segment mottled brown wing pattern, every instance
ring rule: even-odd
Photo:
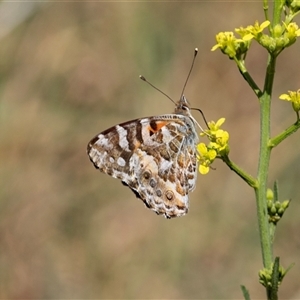
[[[149,208],[157,213],[169,218],[181,216],[187,213],[189,205],[188,195],[195,187],[197,170],[196,147],[197,137],[194,122],[188,114],[179,113],[171,114],[147,118],[139,119],[117,125],[100,133],[89,142],[87,150],[89,156],[95,167],[101,171],[113,177],[121,179],[122,183],[128,186],[145,204]]]

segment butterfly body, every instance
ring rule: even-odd
[[[195,122],[190,112],[187,100],[183,95],[176,105],[175,113],[133,120],[112,127],[95,136],[88,144],[87,152],[95,167],[102,172],[119,179],[134,192],[136,196],[144,202],[147,207],[168,218],[182,216],[188,212],[189,202],[188,195],[195,187],[197,171],[197,164],[196,145],[198,141],[198,136],[195,127]]]

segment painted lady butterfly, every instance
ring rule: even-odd
[[[195,189],[197,173],[197,159],[196,146],[198,139],[196,128],[198,124],[191,114],[188,102],[183,94],[176,105],[174,114],[168,114],[133,120],[112,127],[102,132],[96,136],[88,143],[87,150],[90,159],[96,168],[112,177],[121,179],[122,183],[130,188],[138,198],[142,200],[148,208],[168,218],[183,216],[188,212],[189,203],[188,194]],[[196,48],[194,58],[198,52]]]

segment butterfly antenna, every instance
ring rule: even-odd
[[[194,53],[194,55],[191,67],[190,68],[188,75],[183,87],[180,99],[181,99],[183,95],[188,81],[192,71],[194,65],[195,59],[198,53],[198,48],[195,48]]]
[[[152,87],[168,98],[170,100],[176,105],[176,102],[169,96],[161,90],[152,84],[142,75],[139,76],[141,80],[145,81],[147,83]]]

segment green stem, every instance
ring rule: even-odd
[[[265,20],[269,20],[269,15],[268,8],[269,10],[268,0],[263,0],[263,6],[265,18]]]
[[[265,268],[270,268],[273,261],[272,245],[270,235],[270,231],[268,219],[266,195],[268,178],[268,173],[271,151],[271,147],[269,147],[270,131],[270,117],[271,97],[274,79],[275,72],[276,58],[270,55],[265,79],[264,91],[262,97],[260,97],[260,119],[261,123],[260,146],[260,150],[258,170],[258,177],[259,187],[255,189],[257,205],[257,209],[260,237],[263,262]]]
[[[273,17],[272,27],[273,27],[281,22],[281,20],[283,9],[285,2],[285,0],[274,0],[274,4]]]
[[[257,97],[261,97],[262,96],[262,92],[247,70],[246,66],[245,65],[242,61],[237,59],[238,58],[234,58],[235,61],[242,75],[247,82],[250,86],[257,96]]]
[[[300,128],[300,120],[298,119],[296,123],[295,123],[289,127],[284,131],[278,135],[273,138],[269,140],[269,147],[272,148],[278,145],[279,144],[289,136],[295,132]]]
[[[243,170],[237,165],[228,158],[230,157],[223,155],[225,156],[220,157],[227,165],[227,166],[243,179],[244,181],[248,183],[248,185],[254,188],[256,188],[258,187],[258,183],[256,179],[247,173]]]

